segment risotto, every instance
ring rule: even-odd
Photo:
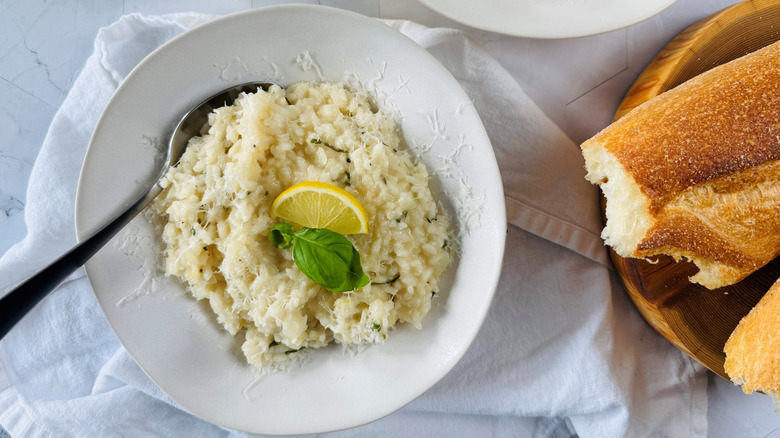
[[[242,349],[248,362],[259,368],[288,360],[300,349],[321,347],[333,342],[349,345],[382,342],[397,323],[407,322],[419,329],[439,287],[439,278],[451,260],[448,245],[449,221],[432,196],[427,168],[406,149],[393,118],[379,110],[369,94],[355,91],[342,84],[301,82],[284,89],[273,85],[269,90],[240,96],[232,105],[216,109],[210,116],[208,133],[192,139],[179,164],[169,170],[162,182],[166,189],[153,204],[153,213],[165,224],[162,231],[166,274],[184,280],[195,299],[207,300],[224,329],[243,340]],[[345,189],[363,205],[368,221],[368,234],[346,235],[360,254],[361,264],[371,283],[349,292],[331,292],[306,277],[295,264],[290,251],[273,247],[268,235],[279,220],[270,214],[273,200],[287,188],[303,181],[326,182]]]

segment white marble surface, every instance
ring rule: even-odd
[[[20,2],[0,0],[0,132],[4,133],[0,138],[0,255],[25,235],[24,214],[26,185],[35,159],[50,122],[90,53],[97,30],[127,13],[159,14],[189,11],[224,14],[286,1],[262,0],[168,0],[163,2],[155,0],[27,0]],[[501,62],[549,117],[576,142],[584,140],[608,123],[622,96],[644,67],[671,38],[694,21],[736,1],[732,0],[681,0],[658,16],[629,28],[591,37],[562,40],[535,40],[504,36],[469,28],[454,22],[424,7],[415,0],[324,0],[311,2],[343,7],[372,17],[410,19],[431,26],[457,27],[465,30]],[[710,437],[780,437],[780,414],[773,413],[771,401],[763,396],[746,396],[736,387],[711,374],[708,390],[709,405],[708,416]]]

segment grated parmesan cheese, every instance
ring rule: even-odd
[[[166,189],[154,203],[153,210],[165,223],[162,233],[166,273],[182,280],[196,299],[208,300],[221,325],[233,335],[242,334],[246,360],[260,369],[292,360],[301,349],[322,347],[334,341],[347,346],[383,342],[397,323],[407,322],[418,328],[430,308],[433,293],[439,291],[438,280],[450,261],[450,222],[431,195],[428,170],[404,146],[393,117],[380,110],[370,94],[342,84],[301,82],[284,89],[274,86],[269,91],[240,96],[233,105],[217,109],[210,117],[208,134],[192,139],[178,166],[170,169],[161,183]],[[277,220],[269,215],[272,202],[284,189],[303,181],[319,181],[338,185],[353,194],[363,204],[369,220],[369,234],[348,236],[360,253],[362,264],[373,283],[348,293],[331,293],[309,279],[293,263],[291,251],[274,248],[267,236]],[[299,60],[313,69],[310,56]]]

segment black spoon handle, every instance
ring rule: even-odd
[[[24,281],[0,299],[0,340],[4,337],[33,307],[64,281],[67,276],[83,265],[160,193],[161,189],[155,183],[142,197],[126,210],[91,236],[75,246],[52,263]]]

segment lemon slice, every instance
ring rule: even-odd
[[[343,234],[356,234],[369,232],[365,210],[355,197],[340,187],[326,183],[306,181],[295,185],[282,192],[273,202],[271,210],[272,215],[301,226],[312,228],[325,228]]]

